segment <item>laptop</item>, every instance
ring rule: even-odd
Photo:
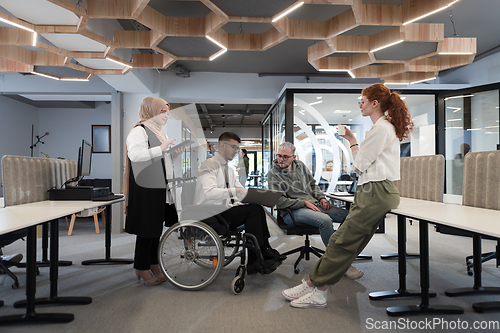
[[[349,191],[345,192],[333,192],[334,195],[339,196],[354,196],[356,189],[358,181],[359,180],[355,180],[351,185],[349,189]]]
[[[275,206],[283,194],[284,192],[265,189],[250,187],[252,188],[248,188],[248,191],[245,197],[240,201],[243,203],[251,203],[269,207]]]

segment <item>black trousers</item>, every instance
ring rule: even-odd
[[[134,268],[138,270],[149,270],[151,265],[155,265],[158,264],[158,256],[159,238],[145,238],[137,236],[136,240],[134,262]]]
[[[270,235],[266,219],[266,214],[262,206],[254,204],[243,205],[235,206],[221,213],[222,217],[229,223],[231,230],[235,229],[239,226],[244,224],[246,232],[253,234],[256,238],[260,247],[269,246],[268,239]]]

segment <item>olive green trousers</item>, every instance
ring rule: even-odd
[[[357,187],[353,203],[346,219],[339,229],[333,233],[329,240],[325,253],[313,267],[309,274],[309,278],[315,286],[333,285],[338,282],[349,268],[351,264],[367,245],[387,213],[398,206],[400,201],[399,192],[393,183],[388,180],[383,181],[370,182]]]

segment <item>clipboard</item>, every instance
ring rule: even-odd
[[[173,146],[165,151],[165,153],[170,154],[174,153],[178,148],[182,148],[182,147],[190,145],[194,143],[196,141],[190,140],[186,140],[182,142],[174,146]]]

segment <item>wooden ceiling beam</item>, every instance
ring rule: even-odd
[[[391,5],[369,4],[363,4],[361,7],[362,24],[365,25],[388,26],[397,26],[402,25],[402,17],[403,7],[400,5]]]
[[[0,27],[0,45],[27,45],[31,46],[33,43],[33,33],[25,30],[14,27]]]
[[[225,31],[222,29],[220,29],[216,31],[216,32],[209,36],[212,39],[222,46],[227,49],[228,48],[229,38],[229,34]]]
[[[370,50],[369,48],[370,44],[370,40],[368,36],[337,36],[330,39],[334,52],[364,53],[368,53]]]
[[[424,17],[430,14],[447,8],[459,0],[408,0],[403,3],[402,9],[402,20],[403,24],[407,24]]]
[[[439,53],[460,55],[461,54],[468,54],[468,55],[477,53],[477,38],[464,38],[454,37],[452,38],[444,38],[441,50],[440,49]]]
[[[118,30],[114,30],[113,33],[113,46],[116,48],[131,48],[146,49],[151,46],[151,31],[134,31]]]
[[[2,57],[14,61],[16,61],[31,65],[46,66],[63,66],[65,61],[65,57],[64,56],[45,51],[34,51],[18,46],[8,45],[0,46],[0,57]]]
[[[404,64],[387,64],[385,65],[371,65],[356,69],[352,70],[353,74],[358,78],[379,78],[383,76],[387,76],[400,74],[405,72],[405,68]]]
[[[330,19],[325,21],[325,38],[330,38],[339,35],[352,29],[360,25],[357,21],[355,14],[351,8]]]
[[[444,40],[444,24],[422,23],[412,23],[401,27],[401,31],[403,32],[405,41],[416,42],[438,42]]]
[[[135,19],[143,10],[146,7],[150,0],[122,0],[118,1],[114,0],[87,0],[87,15],[91,18],[123,19]]]
[[[228,50],[240,50],[257,51],[262,50],[262,34],[237,33],[228,33]]]
[[[86,27],[89,17],[85,15],[84,16],[80,16],[77,26],[77,28],[76,26],[78,32],[82,31]]]
[[[268,49],[284,41],[289,38],[287,36],[282,34],[279,30],[275,28],[271,28],[273,29],[268,30],[262,34],[262,49],[263,51]]]
[[[6,14],[2,12],[0,12],[0,18],[1,18],[8,21],[23,27],[32,31],[35,31],[35,27],[34,25],[18,19],[12,16]]]
[[[361,54],[357,54],[350,57],[348,57],[349,63],[349,69],[351,70],[366,66],[367,66],[373,63],[373,61],[369,55],[368,53],[359,53]]]
[[[311,62],[318,59],[325,57],[335,52],[330,44],[326,41],[321,41],[309,47],[308,48],[308,61]],[[328,40],[331,41],[331,39]]]
[[[205,17],[205,34],[208,35],[212,34],[219,29],[220,29],[227,23],[227,19],[224,18],[218,15],[213,12],[212,12]]]
[[[106,57],[105,53],[95,52],[69,52],[69,57],[72,58],[88,58],[101,59],[105,59]]]
[[[95,69],[94,71],[92,68],[90,68],[83,66],[71,63],[69,63],[64,66],[70,68],[80,71],[85,72],[90,74],[94,74]]]
[[[133,54],[133,59],[132,63],[134,66],[134,68],[163,68],[165,64],[165,59],[163,58],[168,57],[162,54]]]
[[[52,33],[71,34],[75,34],[79,33],[79,32],[76,26],[36,26],[34,30],[38,33]]]
[[[31,72],[32,69],[30,65],[17,61],[9,60],[11,59],[0,58],[0,72],[17,72],[22,73],[27,72]]]
[[[404,41],[404,34],[401,30],[401,27],[397,26],[385,30],[378,33],[370,36],[370,42],[369,44],[370,52],[384,47],[391,44],[396,43],[400,41]]]
[[[200,0],[202,3],[214,13],[222,18],[227,21],[229,18],[229,16],[211,1],[209,0]]]

